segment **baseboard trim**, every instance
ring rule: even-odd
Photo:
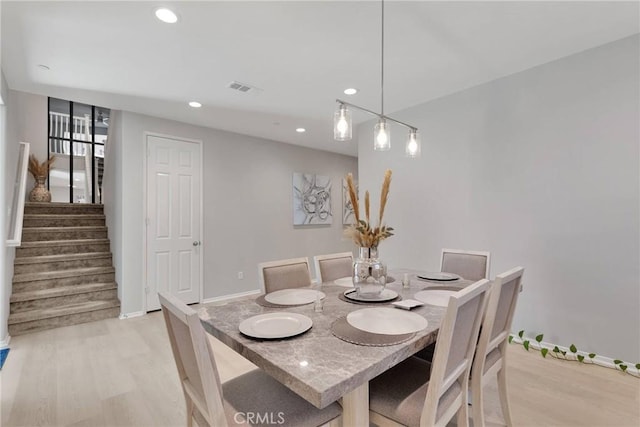
[[[144,316],[146,313],[143,311],[139,311],[135,312],[127,313],[122,313],[119,315],[119,319],[122,320],[137,317]]]
[[[529,340],[530,344],[530,348],[539,352],[541,347],[548,348],[550,353],[553,348],[557,346],[559,350],[566,352],[569,360],[576,360],[575,355],[581,355],[585,357],[585,363],[593,362],[593,364],[613,369],[616,369],[615,359],[610,357],[596,354],[596,356],[592,359],[588,357],[589,352],[579,350],[575,353],[572,353],[568,347],[552,343],[541,341],[540,343],[536,342],[534,338],[524,336],[525,340]],[[512,342],[521,345],[524,340],[518,337],[517,334],[512,334],[513,338]],[[635,363],[623,361],[623,363],[629,367],[634,367]]]
[[[201,304],[215,303],[220,302],[226,302],[232,300],[250,296],[258,295],[262,292],[259,289],[235,294],[234,294],[217,297],[209,298],[202,300]]]

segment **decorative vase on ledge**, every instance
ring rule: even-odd
[[[51,193],[46,189],[45,184],[46,180],[46,176],[38,176],[34,178],[36,182],[34,187],[29,194],[29,202],[51,202]]]
[[[377,247],[359,247],[359,254],[358,258],[354,260],[353,271],[353,281],[357,295],[366,298],[376,298],[385,289],[387,276],[386,266],[378,258]]]

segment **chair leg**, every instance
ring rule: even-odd
[[[497,374],[498,380],[498,388],[499,394],[503,415],[505,422],[508,427],[512,427],[513,425],[511,413],[508,398],[508,397],[506,367],[504,364]]]
[[[194,408],[194,404],[191,398],[185,393],[186,407],[187,427],[192,427],[193,425]]]
[[[458,427],[469,427],[469,419],[468,406],[465,398],[457,412],[457,418],[456,423]]]
[[[471,384],[471,410],[473,421],[474,427],[484,427],[485,425],[483,406],[483,396],[482,377],[479,375],[472,377]]]

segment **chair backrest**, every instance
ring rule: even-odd
[[[172,350],[187,404],[187,411],[191,406],[187,403],[191,400],[199,412],[211,426],[228,426],[224,409],[221,384],[215,361],[214,354],[203,327],[196,312],[174,296],[160,292],[158,294]]]
[[[258,264],[260,285],[263,293],[268,293],[284,289],[311,286],[312,282],[309,263],[309,259],[305,257],[291,259],[274,261],[262,263]]]
[[[451,296],[438,333],[432,364],[430,380],[421,419],[421,425],[445,425],[461,407],[466,411],[468,382],[473,356],[476,346],[480,326],[484,313],[487,291],[489,287],[489,280],[482,279]]]
[[[504,357],[517,302],[520,292],[521,279],[524,271],[524,267],[515,267],[507,272],[497,275],[491,288],[486,311],[482,326],[482,330],[478,343],[473,368],[473,373],[483,373],[485,368],[486,356],[498,347],[501,347],[501,355]]]
[[[490,264],[490,252],[482,251],[469,251],[453,249],[442,249],[441,260],[441,272],[445,272],[457,274],[461,276],[465,279],[475,281],[489,278]]]
[[[340,278],[351,276],[353,275],[353,256],[352,252],[344,252],[342,253],[338,253],[323,255],[318,255],[314,256],[314,264],[318,283],[328,282]]]

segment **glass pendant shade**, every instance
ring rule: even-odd
[[[409,135],[407,142],[405,152],[406,156],[413,158],[420,157],[421,153],[421,145],[417,129],[411,129]]]
[[[382,118],[380,118],[374,129],[374,151],[386,151],[390,150],[390,130],[388,125],[386,121]]]
[[[338,141],[347,141],[352,139],[352,124],[351,113],[345,105],[341,104],[334,114],[334,139]]]

